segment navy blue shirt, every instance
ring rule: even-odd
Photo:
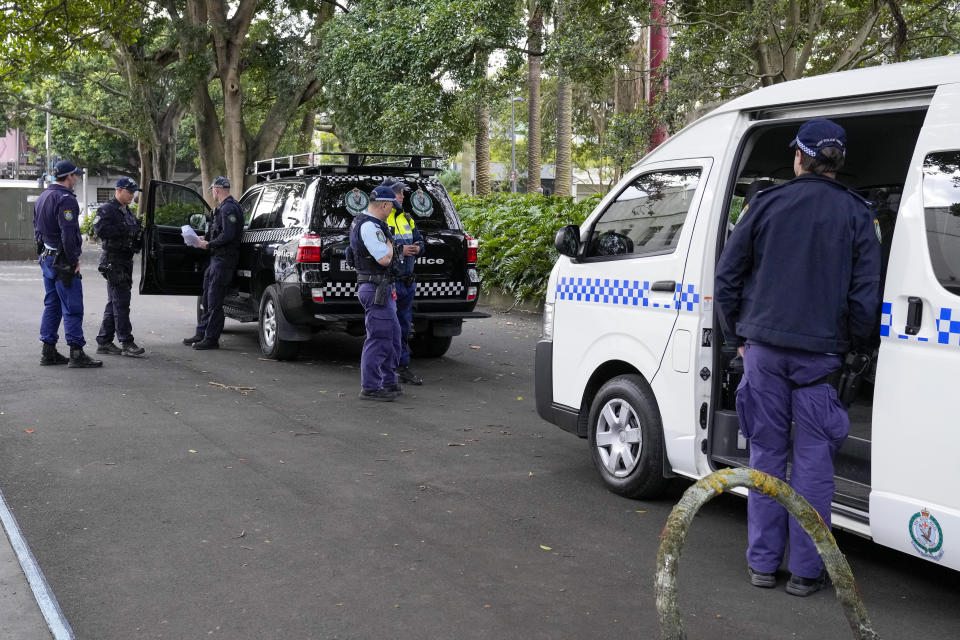
[[[101,240],[105,258],[107,253],[112,253],[122,254],[127,257],[131,257],[138,248],[133,244],[140,227],[140,223],[129,208],[114,198],[99,207],[94,222],[94,229],[96,234]]]
[[[62,251],[70,264],[77,264],[82,252],[82,236],[79,224],[79,205],[73,191],[58,183],[52,183],[40,195],[35,203],[34,214],[35,237],[48,246]]]
[[[879,319],[881,248],[879,226],[866,201],[829,177],[803,174],[790,182],[760,191],[744,212],[726,244],[716,270],[715,300],[720,323],[728,342],[739,344],[746,339],[769,345],[822,353],[844,353],[869,341]]]
[[[208,243],[207,247],[213,255],[238,255],[244,223],[243,213],[238,203],[232,196],[227,196],[217,207],[214,213],[214,219],[208,234]]]

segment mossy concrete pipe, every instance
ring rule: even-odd
[[[669,515],[659,546],[655,588],[657,609],[662,639],[667,640],[687,640],[677,599],[676,578],[681,551],[689,528],[697,511],[707,502],[727,490],[737,487],[742,487],[762,493],[772,498],[785,507],[811,537],[823,560],[855,639],[860,640],[880,640],[873,630],[865,608],[860,598],[852,572],[844,556],[840,551],[832,534],[819,515],[808,502],[783,481],[753,469],[740,468],[720,470],[700,480],[688,489]]]

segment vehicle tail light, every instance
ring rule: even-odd
[[[479,240],[465,235],[466,243],[466,262],[471,265],[477,263]]]
[[[476,287],[468,287],[467,292],[467,301],[471,301],[476,300],[478,288]]]
[[[301,236],[297,252],[296,263],[317,263],[322,261],[322,240],[319,235],[308,233]]]
[[[324,302],[323,291],[321,288],[311,288],[311,295],[313,302]]]

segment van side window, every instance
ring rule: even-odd
[[[645,255],[668,254],[674,251],[700,179],[700,169],[672,169],[642,175],[627,187],[614,202],[610,204],[593,226],[586,257],[621,255]]]
[[[928,244],[932,266],[937,279],[944,288],[956,295],[960,295],[960,151],[948,151],[930,154],[926,156],[923,167],[923,201]]]

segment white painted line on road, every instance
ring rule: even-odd
[[[52,634],[55,640],[74,640],[74,634],[61,609],[32,552],[24,539],[14,516],[10,510],[0,490],[0,519],[13,549],[27,578],[36,600]]]

